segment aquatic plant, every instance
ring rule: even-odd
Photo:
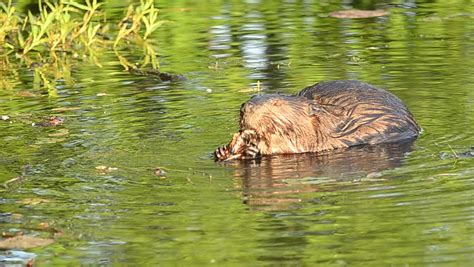
[[[82,60],[88,59],[99,67],[103,66],[98,56],[109,50],[113,50],[124,69],[136,68],[136,65],[129,62],[124,55],[137,47],[142,48],[143,56],[141,67],[151,64],[152,68],[159,69],[159,63],[157,56],[156,47],[150,37],[165,21],[158,19],[158,9],[155,8],[152,0],[141,0],[139,4],[129,6],[122,20],[110,22],[102,8],[103,4],[95,0],[87,0],[82,4],[72,1],[61,0],[53,2],[38,0],[38,13],[34,14],[30,11],[25,14],[20,14],[10,0],[6,3],[0,3],[0,60],[4,69],[11,69],[13,65],[11,58],[19,59],[19,65],[16,59],[14,68],[30,67],[35,69],[38,82],[46,85],[52,82],[46,77],[52,75],[44,72],[56,72],[51,76],[65,76],[64,69],[67,73],[72,61],[69,59]],[[58,75],[57,71],[64,74]]]

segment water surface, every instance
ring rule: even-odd
[[[433,265],[468,266],[474,264],[474,157],[465,157],[474,145],[474,6],[466,2],[453,3],[441,1],[386,5],[322,3],[318,1],[287,1],[279,4],[268,1],[215,1],[211,4],[160,1],[162,19],[170,21],[156,32],[162,70],[186,75],[187,81],[164,82],[148,77],[130,75],[110,54],[111,61],[100,68],[84,61],[72,69],[73,85],[58,79],[54,94],[35,84],[33,70],[17,72],[2,69],[4,83],[10,86],[0,91],[0,112],[11,119],[0,122],[0,183],[22,177],[7,184],[0,194],[0,227],[5,232],[22,231],[32,236],[51,237],[51,233],[38,229],[37,224],[45,223],[62,232],[53,245],[34,249],[38,265],[139,265],[143,266],[187,264],[198,265]],[[238,128],[239,105],[254,94],[277,93],[293,94],[319,80],[358,79],[387,89],[405,102],[423,129],[421,137],[413,143],[356,148],[325,153],[266,157],[259,162],[215,163],[210,155],[216,146],[226,143]],[[349,8],[387,8],[391,13],[384,17],[361,19],[337,19],[329,16],[329,12]],[[55,127],[35,127],[30,124],[53,115],[65,117],[64,125]],[[98,166],[114,167],[110,172],[97,170]],[[110,12],[121,13],[117,6],[110,5]],[[165,171],[163,175],[154,175],[157,167]]]

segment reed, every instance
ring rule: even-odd
[[[152,0],[141,0],[139,4],[129,6],[124,14],[124,18],[117,23],[107,21],[106,13],[102,9],[103,4],[95,0],[87,0],[82,4],[72,1],[61,0],[53,2],[38,0],[38,14],[20,14],[10,0],[6,3],[0,3],[0,59],[5,64],[12,62],[6,58],[14,56],[28,66],[37,63],[62,66],[56,62],[64,60],[64,56],[75,58],[88,58],[98,66],[102,66],[97,55],[107,50],[113,50],[117,56],[119,61],[126,70],[137,67],[129,62],[124,55],[128,51],[131,44],[142,49],[144,57],[142,67],[151,64],[152,68],[159,69],[159,62],[157,58],[156,46],[150,37],[164,22],[158,18],[158,9],[155,8]]]

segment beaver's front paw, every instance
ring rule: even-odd
[[[216,161],[219,161],[237,159],[250,159],[255,158],[260,156],[260,152],[257,146],[259,140],[258,136],[254,130],[242,130],[237,133],[233,135],[231,142],[226,146],[217,148],[214,153]]]
[[[257,158],[261,156],[260,152],[257,147],[254,143],[248,143],[245,147],[244,152],[243,150],[241,158],[244,159],[253,159]]]
[[[223,147],[218,147],[214,152],[215,160],[217,161],[221,161],[226,159],[230,157],[231,155],[230,151],[229,150],[226,146],[221,146]]]

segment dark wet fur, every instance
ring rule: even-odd
[[[240,158],[254,158],[261,155],[317,152],[365,144],[387,143],[416,138],[419,134],[420,128],[407,108],[398,98],[391,93],[359,81],[330,81],[319,83],[304,89],[296,95],[290,96],[271,94],[254,97],[242,105],[240,116],[240,131],[234,135],[230,143],[226,146],[218,148],[215,152],[216,160],[224,160]]]

